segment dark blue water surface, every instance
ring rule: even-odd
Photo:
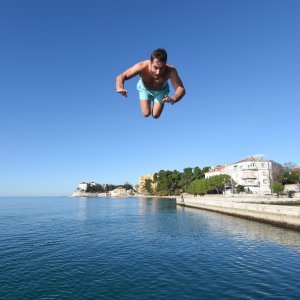
[[[300,299],[300,232],[293,231],[211,212],[188,208],[176,207],[175,200],[128,198],[124,199],[96,198],[0,198],[0,299],[7,299]]]

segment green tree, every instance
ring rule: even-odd
[[[145,182],[144,187],[147,192],[149,195],[153,195],[153,190],[152,185],[153,181],[152,180],[148,178],[148,179],[145,180]]]
[[[187,191],[188,186],[190,185],[192,181],[199,179],[204,179],[204,171],[207,172],[211,167],[206,167],[202,170],[198,167],[191,168],[189,167],[183,170],[183,173],[176,170],[171,171],[167,170],[161,170],[157,173],[154,174],[153,179],[153,183],[156,187],[153,192],[157,195],[179,195],[183,191]]]
[[[153,183],[157,183],[158,181],[158,175],[159,177],[158,173],[155,173],[153,176]]]
[[[196,194],[215,193],[219,193],[223,191],[224,189],[224,184],[225,180],[229,180],[231,176],[225,175],[216,175],[218,176],[213,176],[209,178],[199,179],[192,182],[189,186],[187,191],[192,194]]]
[[[175,170],[173,170],[171,176],[171,195],[179,195],[180,193],[180,187],[179,183],[181,178],[181,175],[179,171]]]
[[[243,185],[238,185],[237,188],[237,193],[240,193],[245,191],[245,189]]]
[[[300,181],[300,172],[288,172],[284,173],[284,174],[282,183],[285,184],[295,184]]]
[[[181,188],[185,191],[187,191],[187,189],[190,184],[193,180],[193,169],[189,167],[188,168],[184,168],[181,177],[180,184]]]
[[[172,172],[168,170],[167,171],[161,170],[160,170],[157,176],[157,188],[156,192],[158,195],[165,196],[170,194],[172,190],[172,176],[171,178]]]
[[[201,169],[197,166],[197,168],[196,166],[193,170],[193,180],[201,179],[204,178],[204,174]]]
[[[207,173],[211,168],[210,166],[207,166],[202,169],[203,174]]]
[[[229,181],[231,179],[230,176],[223,174],[221,175],[213,176],[209,178],[208,178],[210,186],[213,187],[212,191],[215,190],[218,194],[224,190],[224,183],[225,181]]]
[[[278,197],[283,191],[284,189],[284,186],[281,184],[283,183],[278,182],[274,182],[272,185],[272,192],[277,194]]]
[[[122,186],[127,190],[132,190],[133,188],[133,186],[127,182],[124,182],[126,183]]]
[[[113,190],[117,187],[115,185],[109,184],[104,184],[103,187],[105,192],[108,192]]]

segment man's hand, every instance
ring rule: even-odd
[[[166,95],[164,99],[163,98],[163,102],[167,102],[173,105],[175,102],[176,101],[172,98]]]
[[[116,92],[121,94],[123,96],[127,97],[127,95],[128,91],[126,89],[122,88],[118,88],[116,91]]]

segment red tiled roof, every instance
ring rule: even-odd
[[[209,170],[208,173],[211,172],[219,171],[224,169],[226,167],[224,166],[217,166],[219,167],[215,167]]]

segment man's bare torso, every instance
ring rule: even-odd
[[[174,67],[168,64],[167,63],[164,71],[159,78],[155,78],[153,74],[151,72],[151,60],[147,60],[143,62],[144,67],[142,69],[139,73],[139,75],[145,87],[149,90],[163,90],[167,82],[170,78],[171,73],[174,68]]]

